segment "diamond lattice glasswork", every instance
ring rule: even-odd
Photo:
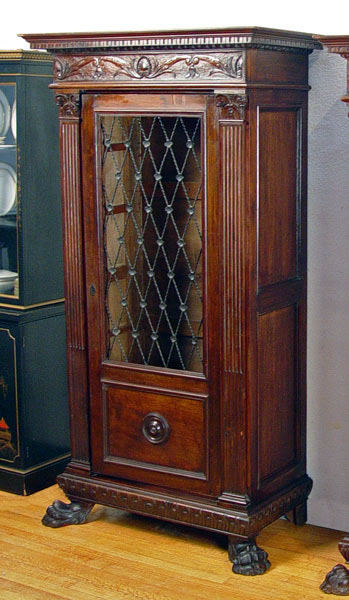
[[[104,242],[106,274],[105,303],[108,335],[107,358],[113,360],[202,372],[203,368],[202,267],[202,223],[201,122],[200,117],[130,116],[100,116],[102,140],[101,165],[104,210]]]

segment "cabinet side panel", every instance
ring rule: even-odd
[[[23,381],[24,395],[22,400],[25,404],[26,456],[26,467],[44,462],[69,453],[69,431],[66,380],[66,360],[64,332],[65,323],[62,305],[61,314],[57,314],[32,320],[23,326],[25,345],[23,351]]]
[[[7,465],[15,463],[21,457],[20,444],[20,433],[18,393],[18,378],[16,338],[20,339],[19,328],[11,326],[5,321],[0,320],[0,325],[0,463]]]
[[[23,287],[20,291],[23,304],[32,304],[62,298],[64,294],[63,285],[62,236],[59,169],[59,144],[57,110],[52,92],[48,87],[50,76],[46,77],[23,77],[24,83],[18,109],[19,124],[20,164],[22,192],[22,204],[21,208],[23,255]]]
[[[259,431],[258,454],[258,466],[259,486],[261,487],[272,478],[277,477],[294,466],[297,459],[296,436],[296,415],[297,401],[295,337],[297,313],[295,305],[293,305],[258,316],[258,411]]]
[[[259,112],[258,143],[259,221],[258,242],[259,288],[296,277],[298,269],[297,260],[297,210],[299,191],[299,134],[299,109],[291,107],[287,108],[279,107],[272,108],[260,107]]]

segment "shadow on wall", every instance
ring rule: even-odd
[[[308,472],[314,480],[314,487],[309,502],[309,523],[337,529],[348,529],[349,468],[348,454],[349,408],[349,160],[349,120],[346,106],[340,99],[346,91],[346,61],[338,55],[333,55],[324,50],[314,52],[310,57],[310,84],[312,88],[309,98],[309,168],[308,191],[309,209],[308,232],[309,259],[308,268]]]

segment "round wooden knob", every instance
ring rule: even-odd
[[[143,434],[148,441],[153,444],[158,444],[166,442],[169,436],[170,430],[169,424],[165,418],[161,415],[157,413],[153,412],[154,413],[148,413],[144,418],[142,424],[142,430]]]

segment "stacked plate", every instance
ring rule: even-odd
[[[0,143],[3,144],[5,140],[8,130],[10,126],[11,118],[11,111],[10,106],[4,92],[0,89]]]
[[[17,192],[16,184],[17,186],[16,174],[12,167],[6,163],[0,162],[0,216],[4,216],[14,209],[16,205],[16,190]]]
[[[12,294],[15,286],[16,280],[18,280],[18,273],[6,270],[0,269],[0,293],[3,294]]]

